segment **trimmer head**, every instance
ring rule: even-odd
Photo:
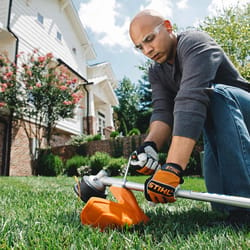
[[[102,170],[97,175],[85,176],[79,181],[75,184],[74,189],[76,193],[86,204],[82,210],[81,215],[81,220],[82,224],[86,225],[90,225],[94,227],[98,227],[102,230],[107,227],[121,227],[125,225],[133,225],[141,223],[146,223],[149,219],[140,208],[137,202],[135,197],[132,192],[121,185],[114,186],[110,185],[109,190],[113,194],[117,201],[117,202],[112,201],[105,199],[106,195],[105,193],[107,184],[103,180],[108,177],[106,172]],[[115,185],[115,179],[111,182]]]
[[[74,185],[74,190],[78,197],[80,197],[82,201],[86,202],[92,197],[106,198],[105,189],[106,191],[106,186],[104,186],[102,182],[99,181],[100,178],[107,175],[105,171],[100,171],[97,175],[85,176],[82,177],[81,181],[78,181],[77,184]]]
[[[133,193],[129,190],[123,187],[111,186],[109,189],[112,194],[116,198],[117,202],[112,201],[97,197],[91,197],[82,210],[81,215],[80,214],[82,224],[100,228],[102,230],[106,228],[119,228],[125,226],[125,225],[130,226],[137,224],[143,223],[147,223],[149,220],[148,216],[145,214],[139,206]]]

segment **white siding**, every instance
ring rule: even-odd
[[[0,12],[0,29],[2,28],[6,28],[7,26],[8,8],[9,10],[9,0],[0,0],[0,7],[1,5]]]
[[[62,10],[57,0],[52,1],[50,0],[35,0],[29,1],[21,0],[13,0],[13,4],[11,22],[11,28],[20,39],[19,51],[26,51],[37,47],[42,53],[52,52],[56,58],[60,58],[68,64],[75,70],[85,77],[86,75],[86,60],[83,49],[75,32],[74,28],[71,24],[65,10]],[[44,18],[44,23],[42,26],[37,20],[37,14],[40,13]],[[59,41],[56,37],[58,31],[62,34],[62,41]],[[76,55],[71,49],[76,48]]]

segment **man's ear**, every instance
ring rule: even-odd
[[[171,23],[169,20],[165,20],[164,22],[164,26],[165,26],[168,32],[172,32],[173,30]]]

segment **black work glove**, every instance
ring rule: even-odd
[[[156,169],[160,166],[158,162],[158,151],[155,143],[151,141],[147,141],[142,144],[138,149],[131,154],[131,160],[130,164],[135,168],[137,172],[146,175],[150,175],[154,173]]]
[[[154,175],[147,179],[145,183],[145,188],[144,190],[145,196],[148,201],[152,201],[156,203],[171,203],[176,201],[175,194],[175,192],[179,185],[183,183],[184,181],[182,177],[183,173],[183,171],[181,167],[177,164],[171,163],[167,163],[163,165],[162,165],[160,169],[156,171]]]

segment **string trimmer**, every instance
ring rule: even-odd
[[[138,191],[144,191],[144,185],[142,184],[127,181],[127,177],[130,160],[129,160],[124,178],[117,178],[109,177],[106,171],[102,170],[96,175],[84,176],[82,178],[73,188],[82,201],[87,202],[81,213],[81,220],[82,224],[92,225],[92,226],[101,228],[118,226],[131,225],[142,223],[146,223],[149,219],[140,208],[131,190]],[[177,189],[175,193],[175,197],[180,198],[185,198],[195,200],[218,203],[245,208],[250,208],[250,198],[210,193],[195,192],[193,191]],[[106,199],[106,187],[109,187],[110,192],[114,195],[118,202],[111,201]]]

